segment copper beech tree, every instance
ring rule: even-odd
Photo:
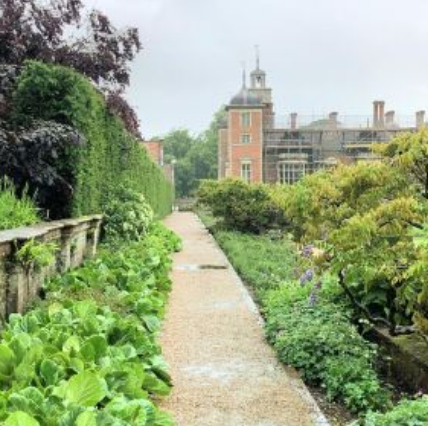
[[[138,120],[135,113],[124,98],[122,94],[130,82],[130,70],[129,65],[142,48],[137,28],[118,30],[106,15],[97,10],[86,11],[81,0],[0,0],[0,63],[19,65],[30,59],[67,66],[76,70],[90,78],[106,95],[110,110],[122,118],[130,132],[139,137]]]

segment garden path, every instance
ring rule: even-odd
[[[174,213],[164,223],[183,238],[184,250],[174,256],[173,286],[161,339],[165,359],[169,363],[174,383],[173,393],[161,404],[163,409],[173,413],[177,426],[291,426],[328,425],[308,391],[294,370],[282,366],[277,360],[274,352],[264,339],[261,316],[244,286],[225,256],[194,213]]]

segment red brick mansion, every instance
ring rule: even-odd
[[[227,120],[219,132],[219,178],[238,177],[250,182],[281,183],[293,183],[307,173],[342,162],[368,161],[374,158],[369,146],[374,142],[388,141],[398,132],[409,130],[413,131],[425,125],[425,111],[418,111],[414,117],[396,117],[394,110],[385,112],[385,102],[376,100],[373,104],[373,113],[371,117],[342,117],[335,111],[323,117],[302,117],[293,112],[284,120],[276,120],[272,99],[272,90],[266,85],[266,73],[260,69],[258,58],[256,68],[250,75],[250,86],[247,87],[245,75],[242,88],[238,94],[232,98],[227,106]]]

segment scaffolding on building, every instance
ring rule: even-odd
[[[294,183],[304,175],[312,173],[318,170],[332,167],[340,163],[350,163],[362,161],[375,161],[380,158],[372,152],[373,144],[388,142],[401,131],[414,131],[417,127],[409,127],[405,129],[400,127],[388,128],[384,127],[372,128],[346,128],[335,123],[335,126],[313,127],[288,128],[282,129],[270,129],[265,131],[263,149],[263,180],[267,183]]]

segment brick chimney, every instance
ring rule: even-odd
[[[292,130],[296,130],[297,128],[297,120],[298,114],[296,113],[291,113],[290,116],[290,129]]]
[[[373,127],[378,127],[379,119],[379,101],[374,101],[373,104]]]
[[[423,110],[416,112],[416,125],[417,129],[420,129],[425,126],[425,113],[427,113]]]
[[[395,111],[391,110],[387,112],[386,111],[385,118],[385,122],[386,126],[390,126],[394,125],[395,119]]]
[[[329,126],[332,128],[337,128],[338,122],[338,112],[331,112],[329,115]]]
[[[373,104],[373,127],[378,127],[376,128],[383,127],[385,124],[385,102],[383,101],[374,101]]]
[[[379,125],[380,127],[384,127],[385,123],[385,102],[383,101],[379,101]]]

